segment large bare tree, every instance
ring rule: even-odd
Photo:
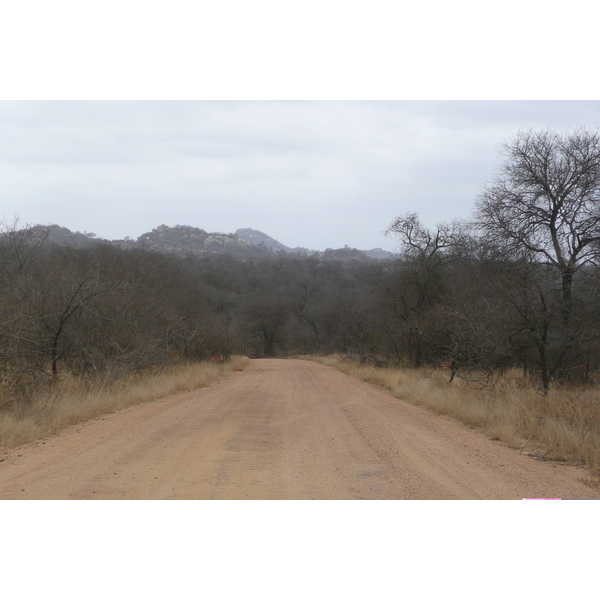
[[[505,160],[492,184],[487,186],[477,202],[476,214],[478,223],[490,241],[512,253],[528,254],[538,262],[546,262],[558,270],[562,294],[564,320],[568,322],[571,306],[573,277],[584,265],[596,261],[599,255],[600,229],[600,132],[583,129],[562,133],[548,130],[521,132],[501,147]]]

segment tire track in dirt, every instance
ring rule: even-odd
[[[96,421],[85,422],[54,437],[7,452],[0,466],[0,499],[454,499],[546,497],[598,498],[598,492],[580,482],[583,469],[538,461],[478,435],[455,421],[393,398],[389,393],[327,367],[309,361],[264,359],[252,361],[248,368],[212,386],[132,407]]]

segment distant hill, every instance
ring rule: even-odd
[[[312,255],[318,254],[320,252],[303,247],[296,247],[292,248],[284,245],[273,238],[260,231],[248,228],[244,229],[238,229],[235,233],[239,238],[247,241],[251,244],[265,247],[277,252],[284,252],[293,254]]]
[[[182,256],[191,255],[207,255],[223,253],[239,256],[255,256],[268,255],[272,253],[271,249],[258,245],[254,245],[234,234],[214,233],[207,233],[205,230],[188,226],[177,225],[173,227],[162,225],[149,232],[141,235],[137,240],[136,244],[141,247]]]
[[[312,255],[321,255],[339,258],[343,257],[363,260],[370,258],[383,260],[392,258],[393,254],[379,248],[363,251],[349,248],[347,245],[342,249],[335,250],[329,249],[324,252],[321,252],[302,247],[291,248],[286,246],[262,232],[248,228],[244,229],[239,229],[234,233],[237,237],[246,241],[254,245],[267,247],[274,251],[282,251],[289,253]],[[348,250],[356,251],[349,253]]]
[[[264,233],[250,228],[239,229],[234,233],[209,233],[202,229],[183,225],[170,226],[162,225],[142,235],[136,240],[129,238],[118,240],[105,240],[92,233],[73,232],[66,228],[56,225],[36,225],[33,229],[40,235],[47,235],[49,243],[78,247],[87,247],[100,243],[108,243],[124,248],[132,248],[139,247],[180,256],[205,256],[217,254],[228,254],[240,257],[249,257],[272,256],[280,252],[320,257],[326,260],[356,261],[383,260],[391,258],[393,253],[378,249],[364,251],[353,248],[328,249],[322,252],[299,247],[290,248]]]
[[[282,251],[289,252],[290,249],[276,240],[262,232],[248,228],[236,230],[235,235],[241,240],[243,240],[252,245],[266,247],[275,252]]]
[[[61,227],[57,225],[47,225],[49,226],[36,225],[31,229],[39,236],[47,236],[47,241],[58,245],[78,247],[88,247],[100,241],[105,241],[98,238],[95,234],[87,233],[73,232],[67,228]]]
[[[385,260],[393,258],[394,254],[388,251],[386,251],[380,248],[374,248],[376,249],[366,250],[365,253],[368,257],[378,260]]]

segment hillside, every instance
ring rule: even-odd
[[[105,240],[92,233],[73,232],[67,228],[55,224],[47,226],[37,225],[33,228],[37,235],[46,236],[49,243],[78,247],[86,247],[98,243],[109,243],[122,248],[133,248],[138,247],[179,256],[207,256],[217,254],[227,254],[239,257],[250,257],[273,256],[280,253],[317,256],[327,260],[357,261],[384,260],[392,257],[392,253],[379,249],[374,249],[365,251],[348,247],[333,249],[329,248],[323,252],[301,247],[290,248],[263,232],[249,228],[239,229],[234,233],[207,232],[203,229],[184,225],[168,226],[163,224],[149,232],[143,234],[136,240],[129,238],[118,240]]]

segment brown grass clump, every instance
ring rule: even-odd
[[[600,478],[600,387],[552,387],[546,396],[534,384],[517,370],[509,371],[492,384],[484,386],[458,378],[449,384],[449,373],[440,369],[416,369],[380,368],[363,365],[338,355],[324,357],[307,357],[363,380],[386,388],[397,398],[455,418],[490,437],[532,456],[586,466],[593,478]]]
[[[0,447],[13,447],[55,434],[69,426],[87,420],[96,418],[136,404],[151,401],[173,394],[207,386],[222,379],[233,372],[243,370],[249,363],[249,358],[242,356],[233,356],[230,360],[220,363],[202,363],[166,367],[158,372],[126,377],[110,383],[97,383],[91,386],[82,380],[66,377],[58,383],[52,394],[41,393],[29,399],[28,403],[20,403],[0,412]]]

